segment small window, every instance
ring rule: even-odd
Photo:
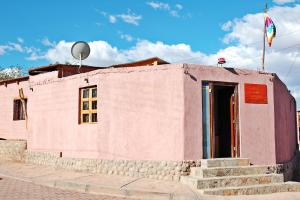
[[[80,89],[80,123],[96,123],[97,121],[97,87],[93,86],[95,87],[84,88]]]
[[[25,114],[27,113],[25,113],[27,109],[27,99],[25,99],[22,101],[21,99],[16,99],[14,100],[13,111],[13,120],[25,120]],[[24,102],[25,105],[23,105],[23,101]]]

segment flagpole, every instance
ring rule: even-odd
[[[265,42],[266,34],[265,19],[265,14],[264,17],[264,23],[263,38],[263,47],[262,62],[262,71],[265,71]],[[265,8],[264,13],[267,13],[267,3],[265,3]]]

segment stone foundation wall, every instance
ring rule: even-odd
[[[83,172],[118,175],[136,177],[140,177],[156,179],[162,180],[179,181],[180,177],[184,175],[189,175],[191,166],[192,167],[200,166],[200,161],[158,161],[116,160],[100,160],[96,159],[74,158],[70,158],[60,157],[58,153],[52,153],[38,152],[26,151],[25,161],[26,163],[51,166],[57,168],[73,170]]]
[[[25,140],[0,140],[0,160],[5,160],[23,162],[31,164],[50,166],[56,168],[72,170],[82,172],[118,175],[136,177],[140,177],[164,180],[179,181],[180,176],[185,176],[190,174],[190,167],[200,167],[200,161],[158,161],[124,160],[104,160],[80,158],[72,158],[60,157],[60,153],[48,152],[35,152],[26,150],[27,145]],[[269,167],[270,173],[284,173],[284,181],[296,180],[299,181],[300,169],[300,154],[296,153],[293,159],[289,162]]]
[[[291,161],[281,164],[277,164],[276,167],[276,173],[285,175],[284,176],[284,181],[294,181],[299,180],[299,176],[300,172],[299,168],[300,156],[299,152],[296,152],[295,155]]]
[[[23,161],[24,157],[24,153],[26,149],[27,145],[26,141],[24,140],[0,140],[0,160],[20,161]]]

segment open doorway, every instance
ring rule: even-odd
[[[238,102],[237,85],[233,84],[214,82],[204,82],[202,86],[202,100],[203,122],[203,158],[215,158],[238,157],[239,155],[239,144],[238,121]]]
[[[231,117],[230,112],[231,104],[231,97],[234,93],[234,86],[233,86],[214,85],[213,100],[213,107],[214,113],[213,117],[214,129],[214,157],[217,158],[231,157]]]

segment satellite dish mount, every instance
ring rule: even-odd
[[[72,46],[71,51],[72,56],[76,59],[80,61],[80,65],[78,71],[81,68],[82,64],[82,60],[84,60],[89,56],[90,52],[90,48],[88,44],[89,43],[87,43],[83,41],[77,41],[79,42],[75,42]]]

